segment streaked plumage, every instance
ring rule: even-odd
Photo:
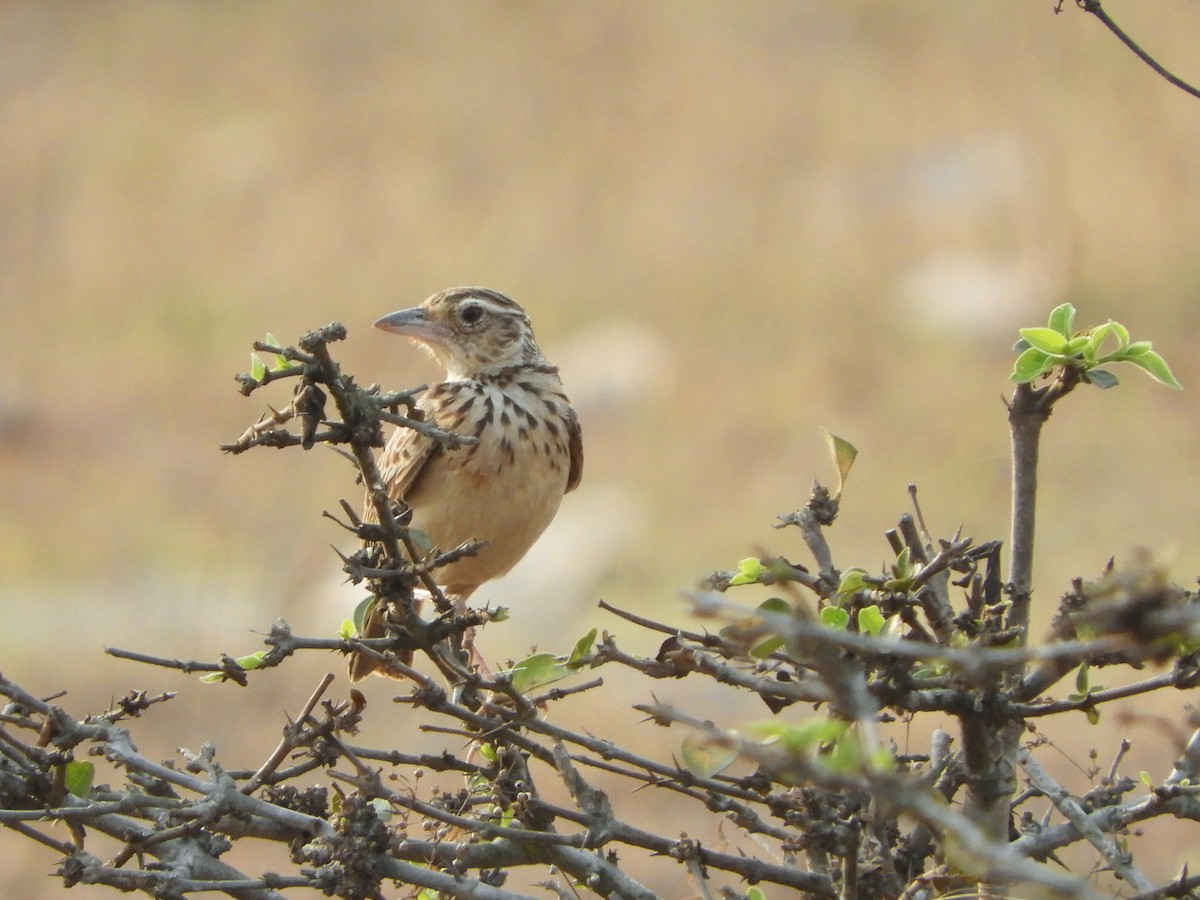
[[[446,380],[427,389],[418,403],[428,422],[443,430],[476,437],[478,442],[451,449],[411,429],[397,428],[378,462],[389,496],[412,507],[412,526],[426,533],[433,545],[444,551],[476,538],[490,542],[476,556],[463,558],[433,573],[446,594],[461,602],[483,583],[504,574],[520,560],[553,519],[563,496],[580,482],[583,457],[580,428],[555,367],[548,363],[536,345],[529,319],[521,307],[505,295],[487,288],[468,287],[445,290],[429,298],[419,307],[385,316],[375,326],[415,339],[446,369]],[[351,661],[351,678],[356,681],[376,668],[372,659],[356,655]],[[386,634],[378,616],[367,619],[366,638]],[[373,507],[367,503],[367,516],[373,519]]]

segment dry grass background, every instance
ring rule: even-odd
[[[327,544],[345,541],[318,513],[359,492],[334,454],[264,451],[229,459],[216,451],[262,409],[234,392],[249,342],[269,330],[286,340],[336,317],[352,329],[339,358],[363,381],[399,387],[429,378],[429,363],[368,323],[452,283],[488,283],[523,301],[580,407],[589,451],[585,482],[533,556],[489,596],[514,608],[514,620],[483,635],[495,655],[564,647],[592,623],[627,632],[593,610],[598,597],[665,617],[682,615],[677,590],[759,548],[802,557],[793,535],[771,530],[773,516],[802,504],[811,478],[831,476],[818,427],[850,438],[862,451],[832,540],[841,565],[880,563],[888,553],[881,533],[906,506],[905,484],[917,481],[932,527],[1003,538],[1007,511],[1006,431],[1001,403],[1015,329],[1070,299],[1086,324],[1114,316],[1157,344],[1188,389],[1200,382],[1194,348],[1200,284],[1200,104],[1153,76],[1090,17],[1043,2],[757,2],[145,3],[9,2],[0,9],[0,333],[5,338],[0,380],[0,668],[36,691],[70,690],[64,703],[82,714],[132,686],[182,694],[142,726],[141,745],[154,756],[213,739],[229,766],[254,764],[333,659],[305,658],[237,690],[107,659],[104,644],[199,659],[256,649],[255,634],[282,615],[301,633],[330,634],[357,601]],[[1083,392],[1055,416],[1044,453],[1038,596],[1049,605],[1069,580],[1145,544],[1186,583],[1200,570],[1195,389],[1174,395],[1130,371],[1116,392]],[[1105,7],[1164,62],[1195,82],[1200,23],[1195,4],[1112,2]],[[1168,728],[1123,723],[1111,712],[1098,729],[1064,722],[1061,774],[1078,791],[1087,780],[1066,761],[1134,735],[1134,765],[1161,775],[1175,752]],[[0,835],[5,897],[59,897],[49,853]],[[374,741],[423,741],[379,684],[369,686]],[[681,736],[640,725],[609,696],[607,726],[664,756]],[[655,686],[661,695],[722,708],[731,725],[765,712],[686,685]],[[1146,868],[1160,878],[1186,859],[1194,843],[1163,828]],[[1169,696],[1158,707],[1174,721],[1185,697]],[[654,642],[623,632],[623,643],[649,651]]]

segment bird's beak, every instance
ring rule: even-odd
[[[403,335],[424,342],[437,342],[441,339],[443,328],[435,322],[429,319],[423,307],[415,307],[391,313],[379,319],[374,323],[374,327],[393,333]]]

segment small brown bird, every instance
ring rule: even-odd
[[[375,327],[411,338],[428,351],[445,369],[447,379],[426,389],[418,403],[428,422],[445,431],[478,439],[453,450],[409,428],[398,428],[385,446],[378,466],[390,497],[412,508],[411,526],[424,532],[435,547],[447,551],[471,539],[489,542],[475,556],[463,558],[433,572],[444,594],[461,605],[480,585],[511,570],[554,518],[564,495],[579,485],[584,457],[578,418],[563,390],[557,368],[548,363],[536,344],[528,315],[515,301],[496,291],[479,287],[458,287],[436,293],[419,306],[379,318]],[[356,653],[349,664],[353,682],[380,668],[376,660]],[[366,619],[364,638],[387,634],[381,615],[374,612]],[[368,497],[367,516],[375,519]]]

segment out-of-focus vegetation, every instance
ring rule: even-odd
[[[672,611],[679,588],[760,548],[800,555],[770,523],[803,500],[812,476],[830,477],[819,425],[851,439],[861,452],[833,544],[887,550],[877,526],[913,480],[938,531],[1002,538],[1008,500],[1004,390],[1017,323],[1067,300],[1090,322],[1113,316],[1154,340],[1187,390],[1200,381],[1189,341],[1200,323],[1195,235],[1200,232],[1200,105],[1156,77],[1090,17],[1044,3],[684,3],[285,4],[10,3],[0,15],[0,193],[0,331],[6,339],[0,378],[0,666],[29,686],[70,689],[69,705],[100,708],[125,687],[177,688],[215,708],[221,689],[103,658],[105,643],[200,658],[255,649],[253,634],[281,615],[299,631],[331,634],[359,597],[337,581],[336,531],[317,514],[358,491],[334,454],[226,459],[215,450],[255,416],[233,385],[251,340],[270,330],[283,339],[337,317],[352,329],[344,355],[358,374],[400,388],[434,374],[427,360],[368,323],[452,283],[485,283],[509,292],[528,308],[583,417],[589,458],[585,482],[528,562],[486,595],[513,607],[513,621],[483,634],[497,656],[536,641],[557,647],[598,622],[594,600]],[[1038,590],[1055,591],[1140,543],[1173,557],[1178,579],[1200,570],[1196,532],[1197,400],[1130,379],[1113,393],[1090,392],[1056,416],[1043,452]],[[162,737],[162,754],[209,738],[259,758],[275,743],[274,716],[310,691],[298,676],[255,682],[268,728],[229,721],[195,701]],[[1189,78],[1200,26],[1189,3],[1105,5],[1162,61]],[[59,896],[49,860],[0,839],[0,860],[17,896]],[[1072,758],[1111,742],[1121,725],[1107,720],[1064,741]],[[1147,769],[1170,765],[1170,734],[1134,747]],[[1163,872],[1187,856],[1163,839]]]

